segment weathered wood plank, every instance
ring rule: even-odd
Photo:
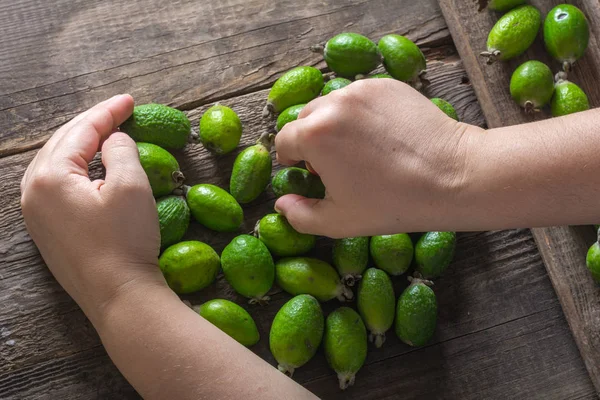
[[[600,290],[585,269],[585,254],[593,239],[591,230],[583,228],[549,228],[532,230],[557,294],[596,390],[600,391]],[[522,123],[530,120],[510,98],[508,87],[512,71],[521,63],[528,59],[536,59],[546,62],[556,71],[560,69],[559,62],[550,59],[543,47],[543,42],[540,37],[526,54],[507,63],[497,63],[489,67],[477,54],[484,49],[488,32],[497,18],[496,14],[485,11],[478,13],[473,0],[440,0],[439,2],[462,60],[469,75],[489,126],[496,127]],[[590,20],[591,34],[589,47],[583,58],[577,62],[569,79],[577,83],[586,91],[592,107],[600,106],[600,29],[600,2],[589,0],[577,0],[572,2],[583,10]],[[538,7],[544,15],[560,1],[549,1],[533,0],[532,4]],[[547,118],[549,113],[539,113],[535,118]]]
[[[311,46],[347,29],[363,33],[375,39],[389,32],[405,33],[423,46],[449,42],[449,35],[437,4],[434,0],[415,2],[407,0],[292,1],[232,0],[199,3],[191,0],[166,3],[158,0],[140,2],[98,1],[89,0],[44,2],[37,0],[14,2],[3,0],[0,4],[0,131],[0,156],[40,147],[55,128],[102,99],[118,93],[130,92],[138,103],[159,102],[189,109],[208,102],[267,87],[284,71],[299,65],[324,65],[319,56],[307,50]]]

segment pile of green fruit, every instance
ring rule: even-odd
[[[384,344],[386,333],[393,325],[396,335],[410,346],[423,346],[435,333],[438,306],[431,280],[440,277],[450,264],[455,253],[456,235],[452,232],[428,232],[419,237],[415,244],[407,233],[367,237],[358,237],[335,240],[332,247],[332,263],[306,256],[315,246],[317,237],[297,232],[281,214],[267,214],[257,222],[254,235],[240,234],[225,247],[220,255],[208,244],[198,241],[182,241],[192,219],[215,232],[238,232],[244,221],[243,205],[252,202],[271,185],[274,195],[296,194],[313,198],[324,198],[325,188],[319,177],[306,169],[295,167],[283,168],[272,177],[271,150],[274,134],[266,133],[253,145],[240,152],[234,162],[228,190],[209,184],[184,185],[184,176],[176,159],[165,149],[181,149],[189,142],[201,142],[206,149],[216,155],[227,154],[236,149],[242,135],[242,122],[232,109],[218,104],[208,109],[201,117],[198,135],[192,134],[190,122],[184,112],[159,104],[135,106],[133,114],[120,128],[136,140],[142,165],[147,175],[156,200],[161,238],[160,268],[170,288],[180,295],[200,291],[214,282],[220,270],[231,287],[251,304],[267,304],[274,283],[294,297],[282,306],[274,318],[270,334],[270,348],[280,370],[290,375],[312,358],[322,343],[328,363],[337,374],[342,390],[352,384],[367,355],[368,340],[378,348]],[[278,113],[276,132],[295,119],[304,105],[320,95],[326,95],[351,83],[351,79],[375,78],[398,79],[420,87],[420,78],[426,66],[425,57],[415,44],[403,36],[387,35],[376,45],[366,37],[353,33],[344,33],[313,49],[322,52],[329,67],[337,76],[326,83],[321,70],[308,66],[297,67],[287,72],[275,82],[269,94],[264,111],[265,115]],[[193,308],[203,317],[245,346],[252,346],[260,340],[259,331],[250,314],[238,304],[224,299],[214,299]],[[356,309],[341,306],[325,318],[320,304],[335,299],[344,302],[356,300]],[[391,279],[406,273],[413,267],[410,285],[397,297]],[[458,119],[454,108],[443,99],[431,99],[439,108],[454,119]],[[367,76],[382,62],[389,74]]]

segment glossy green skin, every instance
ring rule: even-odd
[[[431,101],[441,110],[448,116],[453,119],[457,121],[459,120],[457,113],[453,106],[448,102],[447,101],[440,98],[432,98]]]
[[[409,235],[404,233],[399,234],[375,236],[371,237],[370,248],[370,253],[377,267],[385,271],[391,275],[400,275],[406,272],[410,266],[413,256],[413,245]]]
[[[140,158],[140,162],[148,178],[154,197],[159,197],[167,195],[180,186],[184,181],[174,178],[174,173],[180,173],[179,169],[179,165],[176,159],[169,152],[158,146],[150,143],[137,143],[137,146]]]
[[[241,344],[248,347],[257,343],[260,339],[260,335],[254,320],[248,312],[238,305],[230,301],[223,299],[214,299],[207,302],[198,307],[197,312],[204,318]]]
[[[228,232],[237,231],[243,222],[243,210],[236,200],[226,191],[216,186],[208,184],[199,184],[190,188],[187,194],[187,202],[193,216],[198,222],[210,229],[220,232]]]
[[[428,232],[420,238],[415,247],[415,270],[419,272],[424,279],[433,279],[441,276],[450,264],[454,256],[456,244],[456,234],[453,232]]]
[[[553,8],[548,14],[544,22],[544,40],[547,50],[552,57],[559,61],[572,63],[582,57],[589,43],[589,29],[588,22],[583,12],[575,6],[568,4],[562,4]]]
[[[390,278],[387,273],[379,269],[373,268],[369,268],[364,273],[358,287],[357,298],[357,307],[362,318],[365,324],[373,336],[372,339],[375,343],[377,347],[380,347],[385,339],[385,334],[392,326],[394,321],[396,301],[393,286]],[[380,339],[376,339],[379,335]]]
[[[431,338],[435,331],[437,320],[437,302],[435,294],[431,288],[422,283],[412,283],[401,295],[398,300],[396,311],[396,316],[395,331],[398,337],[406,344],[417,347],[425,345]]]
[[[135,107],[131,116],[120,126],[120,130],[126,133],[130,136],[137,142],[142,142],[151,143],[166,148],[182,149],[186,144],[191,131],[191,125],[189,120],[185,114],[179,110],[160,104],[146,104]]]
[[[426,60],[423,54],[417,45],[409,39],[403,36],[394,34],[390,34],[381,38],[378,44],[379,49],[384,59],[384,65],[388,73],[394,78],[406,82],[412,81],[418,77],[420,73],[426,69]]]
[[[230,180],[230,191],[233,197],[241,204],[246,204],[256,199],[266,188],[270,181],[272,169],[272,162],[269,149],[262,144],[257,144],[247,148],[240,153],[234,162],[232,173]]]
[[[393,77],[391,75],[383,73],[379,73],[381,74],[376,74],[368,76],[367,78],[372,79],[383,79],[381,78],[393,79]]]
[[[324,261],[318,259],[306,257],[292,257],[290,258],[283,258],[276,262],[275,267],[277,284],[285,291],[293,295],[306,294],[310,294],[320,301],[325,302],[344,294],[345,288],[341,282],[339,276],[333,267]]]
[[[346,307],[340,307],[328,315],[325,324],[325,328],[323,340],[325,356],[329,365],[338,375],[340,387],[342,390],[353,384],[355,375],[363,365],[366,359],[367,353],[367,335],[365,326],[361,318],[353,309]]]
[[[338,239],[334,241],[332,253],[332,261],[337,270],[343,278],[345,275],[360,276],[366,268],[369,260],[369,237],[354,237],[352,238],[348,238]]]
[[[587,110],[590,108],[587,96],[583,90],[577,85],[568,81],[560,81],[555,84],[555,90],[551,102],[551,111],[553,116],[556,117],[570,114]]]
[[[278,132],[288,123],[293,121],[297,119],[300,112],[306,104],[299,104],[287,108],[279,114],[276,123],[276,131]]]
[[[586,264],[593,277],[596,282],[600,283],[600,246],[598,242],[596,242],[589,248],[586,259]]]
[[[524,5],[511,10],[500,18],[489,33],[487,41],[487,48],[489,52],[500,51],[499,60],[507,60],[515,57],[525,52],[531,45],[535,39],[539,30],[541,23],[541,16],[539,10],[532,6],[528,5]]]
[[[271,255],[268,249],[258,238],[248,235],[240,235],[233,239],[224,249],[221,255],[221,265],[226,279],[236,292],[248,298],[262,300],[272,286],[275,278],[275,266]]]
[[[539,61],[531,60],[522,64],[516,69],[512,75],[510,83],[510,93],[515,102],[522,107],[526,107],[527,102],[532,103],[535,108],[541,108],[550,102],[554,91],[554,77],[552,72],[547,65]]]
[[[259,238],[274,255],[282,257],[297,256],[305,253],[311,250],[314,246],[317,238],[313,235],[299,233],[292,227],[284,216],[275,213],[264,216],[260,221],[257,228],[257,233]]]
[[[165,248],[180,241],[187,231],[190,220],[190,211],[185,198],[178,196],[169,196],[158,199],[156,203],[158,215],[161,239],[161,248]]]
[[[316,68],[308,66],[301,66],[293,69],[287,72],[275,82],[268,96],[267,102],[271,106],[273,111],[278,113],[293,105],[308,103],[319,95],[324,85],[324,81],[322,73]]]
[[[292,376],[294,370],[308,362],[315,354],[322,340],[324,329],[324,317],[319,302],[313,297],[309,295],[300,295],[293,298],[283,305],[274,318],[270,333],[269,343],[271,352],[278,363],[278,369]]]
[[[324,96],[332,92],[333,91],[340,89],[347,86],[353,82],[348,79],[339,77],[336,77],[336,78],[329,80],[324,86],[321,94]]]
[[[219,105],[215,105],[208,109],[203,115],[199,125],[200,129],[199,136],[200,142],[210,151],[218,155],[226,154],[232,151],[238,146],[242,133],[242,124],[237,114],[229,107]]]
[[[295,167],[290,167],[280,170],[272,179],[272,188],[277,198],[287,194],[295,194],[310,198],[316,198],[321,199],[325,197],[325,188],[319,176],[312,174],[306,169]]]
[[[339,76],[349,78],[353,78],[358,74],[367,74],[379,65],[381,58],[377,45],[365,36],[354,33],[341,33],[332,38],[326,43],[323,56],[330,70],[334,72]]]
[[[527,0],[491,0],[488,4],[488,8],[495,11],[501,11],[499,12],[507,11],[521,5],[526,4]]]
[[[170,288],[175,292],[179,294],[184,294],[196,292],[208,286],[215,280],[220,267],[220,259],[217,253],[208,245],[202,242],[196,241],[188,241],[178,243],[167,248],[162,254],[159,259],[159,266]]]

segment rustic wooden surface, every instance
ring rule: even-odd
[[[595,283],[585,267],[585,255],[595,236],[590,227],[555,227],[532,230],[550,277],[596,390],[600,393],[600,286]],[[439,0],[440,4],[466,70],[469,75],[489,126],[495,127],[512,125],[530,121],[530,117],[523,113],[511,98],[508,89],[511,74],[518,65],[527,60],[534,59],[546,62],[554,72],[560,71],[560,63],[552,59],[545,51],[541,35],[533,46],[523,55],[514,60],[489,66],[478,54],[484,49],[488,32],[499,15],[488,11],[478,12],[472,5],[472,0]],[[568,78],[582,87],[587,94],[592,108],[600,106],[600,5],[597,0],[578,0],[569,2],[581,8],[589,19],[591,32],[589,46],[584,56],[576,62]],[[553,7],[562,1],[534,0],[530,3],[539,8],[544,16]],[[536,120],[550,117],[549,109],[535,116]]]
[[[427,96],[440,96],[454,103],[463,121],[483,126],[484,119],[465,71],[456,53],[437,2],[430,0],[415,2],[406,0],[273,2],[233,0],[214,2],[128,2],[79,0],[46,2],[35,0],[16,2],[0,0],[0,273],[0,399],[130,399],[138,397],[108,359],[93,328],[76,305],[53,280],[25,230],[19,207],[19,182],[28,163],[55,128],[94,103],[119,92],[131,92],[139,103],[158,101],[185,109],[197,130],[198,119],[211,102],[217,100],[236,109],[245,125],[241,148],[253,142],[263,132],[271,130],[273,122],[260,118],[267,88],[281,72],[299,64],[325,65],[306,48],[344,30],[353,30],[377,39],[390,31],[408,35],[425,49],[429,64]],[[390,332],[383,349],[370,348],[366,366],[359,372],[355,386],[342,394],[321,352],[295,375],[295,379],[323,398],[383,399],[394,398],[503,399],[507,398],[594,399],[594,389],[565,320],[531,233],[527,230],[460,234],[456,259],[448,274],[435,285],[441,309],[436,336],[428,346],[416,350],[403,344]],[[209,182],[226,187],[235,154],[216,159],[196,144],[176,154],[190,183]],[[263,339],[253,350],[273,365],[267,342],[272,317],[289,296],[274,289],[272,303],[267,307],[246,307],[256,320]],[[247,232],[258,218],[272,210],[273,194],[269,191],[245,208]],[[219,296],[243,303],[220,276],[215,286],[189,298],[194,304]],[[233,235],[217,235],[193,223],[187,237],[206,241],[220,251]],[[330,242],[322,238],[315,253],[328,259]],[[90,169],[95,178],[103,173],[97,159]],[[407,282],[402,277],[395,281],[397,295]],[[334,300],[324,306],[327,312],[339,305]]]

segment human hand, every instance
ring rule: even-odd
[[[297,120],[287,124],[278,134],[275,143],[278,161],[287,166],[305,160],[319,174],[328,191],[324,200],[310,199],[295,195],[286,195],[277,200],[275,207],[300,232],[318,234],[333,237],[346,237],[430,230],[450,230],[457,216],[448,210],[458,203],[458,198],[466,183],[471,142],[477,140],[482,130],[456,121],[448,117],[426,98],[406,84],[388,79],[361,80],[313,101],[302,110]]]
[[[26,171],[21,184],[22,198],[22,210],[28,230],[50,270],[61,285],[78,303],[91,320],[124,288],[146,282],[159,285],[166,285],[157,265],[160,242],[157,212],[148,179],[140,163],[137,147],[128,135],[116,131],[118,126],[133,112],[133,99],[128,95],[120,95],[103,102],[78,116],[58,130],[38,153]],[[88,175],[88,165],[100,148],[106,172],[106,179],[91,181]]]

